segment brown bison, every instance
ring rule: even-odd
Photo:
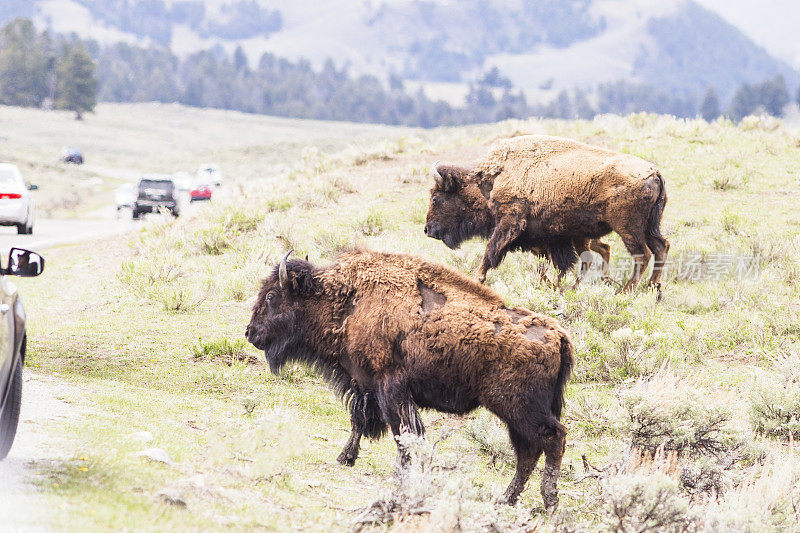
[[[649,284],[657,288],[670,243],[660,234],[660,222],[667,199],[664,181],[658,169],[638,157],[622,154],[563,138],[539,135],[526,135],[498,141],[477,165],[470,168],[446,165],[433,166],[434,184],[424,232],[429,236],[441,240],[450,248],[457,248],[464,240],[479,235],[489,240],[478,274],[480,281],[484,281],[488,269],[498,266],[508,251],[519,250],[531,251],[548,256],[560,272],[559,279],[575,264],[579,253],[607,245],[594,240],[615,230],[635,260],[634,273],[622,290],[630,291],[637,285],[653,253],[656,262]]]
[[[453,269],[410,256],[364,251],[345,252],[332,266],[318,267],[304,260],[284,258],[261,287],[246,334],[247,339],[264,352],[273,373],[290,361],[304,361],[317,369],[349,405],[352,433],[337,461],[352,466],[358,455],[361,437],[378,438],[389,428],[396,437],[403,432],[425,433],[417,408],[430,408],[461,415],[483,405],[506,423],[517,458],[516,474],[505,492],[504,501],[515,504],[542,452],[546,458],[541,487],[545,507],[551,510],[557,505],[557,481],[565,445],[566,429],[560,421],[564,389],[573,365],[573,347],[567,334],[555,320],[521,308],[509,309],[495,292]],[[403,449],[398,450],[402,465],[408,459]]]

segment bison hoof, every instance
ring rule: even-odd
[[[507,492],[495,500],[496,505],[504,505],[515,506],[518,500],[518,495],[510,494]]]
[[[337,462],[344,466],[348,466],[352,467],[355,463],[357,458],[357,454],[355,454],[345,449],[337,458]]]
[[[556,510],[558,506],[559,499],[557,495],[550,495],[543,498],[544,507],[548,515],[552,515]]]

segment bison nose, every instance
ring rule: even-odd
[[[429,226],[427,223],[424,227],[424,232],[427,236],[429,233]]]

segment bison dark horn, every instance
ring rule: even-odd
[[[289,286],[288,274],[287,269],[287,259],[293,250],[291,250],[285,254],[281,261],[279,269],[279,279],[280,285],[283,290],[287,290]]]
[[[443,186],[444,179],[439,172],[437,168],[439,162],[438,160],[432,165],[431,170],[431,172],[438,186]]]

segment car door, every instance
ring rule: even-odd
[[[5,276],[0,275],[0,407],[5,400],[5,396],[13,367],[14,345],[14,324],[13,311],[14,297],[16,293],[16,286]]]

